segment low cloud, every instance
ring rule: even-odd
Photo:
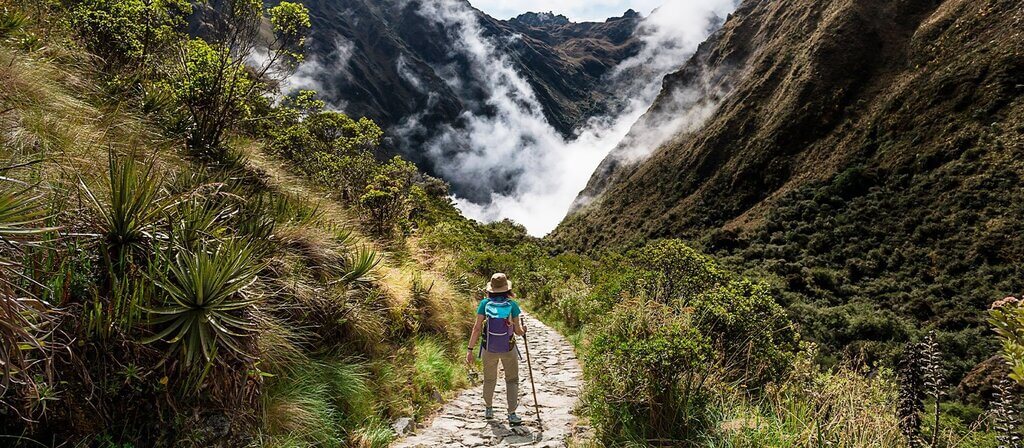
[[[320,97],[340,98],[341,96],[333,93],[337,89],[336,82],[339,74],[345,77],[349,77],[349,64],[355,50],[354,43],[340,36],[335,39],[332,51],[324,58],[309,56],[296,68],[295,72],[283,81],[280,86],[281,93],[285,95],[302,90],[312,90],[324,93],[331,93]],[[332,102],[327,105],[334,110],[343,110],[346,104],[342,102]]]
[[[457,125],[446,126],[440,134],[426,143],[424,150],[433,161],[439,174],[465,191],[477,186],[479,191],[506,191],[510,193],[479,194],[471,199],[455,198],[457,205],[469,217],[483,221],[491,221],[508,218],[523,224],[532,235],[548,234],[559,223],[598,165],[627,135],[658,94],[663,76],[679,68],[713,28],[734,6],[733,0],[705,0],[697,2],[676,2],[656,10],[639,31],[644,44],[637,56],[621,63],[609,78],[626,99],[615,115],[592,118],[574,138],[566,139],[548,123],[529,83],[519,75],[507,57],[498,51],[499,45],[484,37],[474,12],[463,3],[455,0],[425,0],[420,7],[419,14],[444,26],[451,33],[452,50],[462,56],[483,94],[478,105],[463,113]],[[644,120],[651,128],[644,131],[649,138],[634,139],[633,144],[643,147],[620,149],[623,153],[641,157],[666,138],[679,131],[693,128],[703,122],[714,106],[700,102],[699,90],[672,92],[672,99],[689,108],[669,108],[684,114]],[[415,117],[401,128],[411,133],[418,125]]]

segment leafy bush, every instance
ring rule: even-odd
[[[796,347],[797,335],[784,309],[774,301],[772,293],[767,285],[746,280],[734,280],[699,294],[692,300],[682,304],[692,308],[698,317],[699,325],[703,332],[713,338],[717,349],[724,358],[722,362],[728,377],[742,380],[751,388],[764,385],[770,381],[782,378],[791,365]]]
[[[629,300],[618,305],[593,328],[593,337],[586,347],[584,358],[589,381],[586,394],[591,417],[606,441],[625,440],[671,442],[680,443],[708,430],[712,420],[706,408],[706,381],[712,373],[713,350],[709,339],[696,328],[692,314],[675,310],[666,305],[647,300]]]
[[[1024,308],[1015,297],[1007,297],[1006,299],[996,302],[990,310],[990,321],[1002,343],[1002,355],[1011,369],[1010,377],[1024,386]]]
[[[365,212],[369,214],[373,228],[379,235],[386,235],[399,221],[407,212],[406,203],[401,184],[396,180],[384,175],[376,175],[366,187],[366,191],[360,198],[360,204]]]
[[[156,48],[166,46],[171,43],[175,32],[184,27],[187,17],[192,11],[192,4],[183,0],[75,0],[71,7],[71,24],[89,50],[106,59],[108,64],[120,66],[139,60],[151,54]]]
[[[684,301],[697,294],[712,288],[725,280],[725,274],[719,270],[710,258],[696,251],[681,240],[659,240],[646,244],[643,248],[633,251],[628,256],[633,259],[633,265],[649,273],[647,284],[642,286],[649,296],[665,302]]]

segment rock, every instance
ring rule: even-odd
[[[958,392],[962,398],[968,401],[977,401],[986,402],[991,400],[995,385],[1009,374],[1009,369],[1004,359],[998,355],[994,355],[974,367],[971,371],[966,374],[957,387]]]
[[[398,419],[392,424],[392,428],[395,433],[400,437],[405,436],[412,428],[412,419],[407,417],[403,417]]]
[[[523,444],[532,443],[535,441],[535,437],[531,434],[524,435],[512,435],[505,438],[501,441],[510,445],[519,445]]]
[[[452,432],[457,432],[463,428],[466,423],[452,418],[440,417],[432,422],[430,429],[434,430],[438,430]]]

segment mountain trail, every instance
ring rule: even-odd
[[[516,413],[525,420],[522,426],[510,427],[505,418],[506,407],[504,377],[500,372],[494,399],[495,418],[490,421],[484,420],[481,378],[475,384],[444,405],[432,419],[426,422],[413,434],[392,444],[392,448],[443,447],[481,447],[485,446],[554,448],[567,446],[569,440],[584,428],[577,426],[577,419],[572,413],[576,405],[582,384],[581,368],[570,343],[556,331],[535,319],[526,320],[534,380],[543,423],[543,432],[538,425],[522,339],[517,338],[523,358],[520,367],[519,407]]]

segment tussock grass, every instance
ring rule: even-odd
[[[433,389],[440,393],[448,392],[463,386],[466,380],[466,373],[462,364],[453,359],[454,357],[448,355],[447,350],[436,340],[428,338],[423,338],[416,341],[415,346],[415,355],[413,381],[422,389]]]
[[[354,360],[309,360],[296,364],[290,373],[271,379],[264,397],[264,421],[265,433],[271,440],[269,446],[289,446],[296,441],[323,446],[346,446],[346,441],[362,428],[378,426],[373,393],[367,371],[363,365]],[[348,428],[353,428],[350,435]],[[282,444],[275,443],[278,439]]]
[[[803,447],[833,446],[855,448],[904,446],[904,442],[899,430],[895,412],[896,386],[891,374],[883,373],[871,379],[858,372],[844,369],[831,373],[819,373],[802,385],[787,384],[773,391],[753,404],[736,406],[735,403],[744,403],[744,399],[735,399],[725,402],[726,414],[721,429],[724,435],[721,446],[740,447],[784,446]]]

